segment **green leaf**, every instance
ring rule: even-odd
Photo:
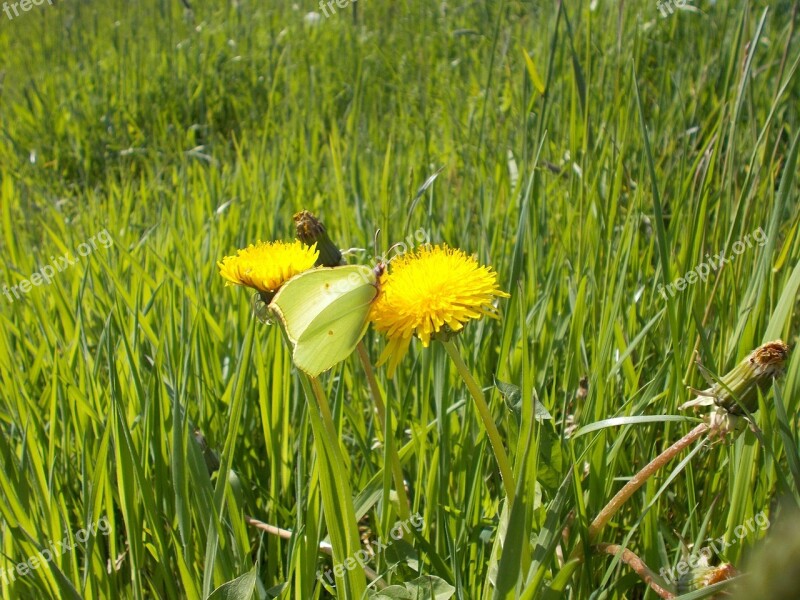
[[[559,486],[563,477],[562,468],[563,468],[561,439],[552,431],[548,425],[544,425],[538,428],[539,437],[538,444],[537,471],[537,481],[550,491],[555,491]]]
[[[403,586],[397,585],[390,586],[378,592],[374,592],[370,597],[376,600],[387,600],[391,599],[398,600],[447,600],[455,594],[455,588],[443,580],[435,576],[427,575],[418,578],[412,581],[403,583]]]
[[[410,600],[414,598],[407,588],[401,586],[393,585],[384,589],[380,592],[371,594],[369,598],[380,599],[387,599]]]
[[[521,388],[517,385],[505,382],[495,379],[495,386],[503,397],[505,404],[508,409],[515,417],[518,425],[520,421],[522,410],[522,395]],[[552,416],[546,408],[541,403],[534,392],[532,398],[534,405],[535,416],[537,420],[551,420]]]
[[[688,417],[677,415],[651,415],[645,416],[618,417],[606,419],[592,423],[577,430],[572,437],[575,438],[591,432],[610,427],[614,427],[622,425],[629,425],[649,423],[655,423],[672,421],[679,422],[695,422],[696,420]]]
[[[521,387],[495,379],[495,386],[502,395],[504,402],[509,411],[513,414],[518,424],[521,418],[522,402]]]
[[[527,51],[523,48],[523,53],[525,60],[528,73],[535,88],[540,94],[543,94],[545,90],[545,86],[541,79],[533,61]]]
[[[208,596],[208,600],[249,600],[253,598],[257,579],[255,566],[249,572],[223,584],[217,588]]]

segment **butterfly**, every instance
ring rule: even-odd
[[[293,360],[296,366],[310,376],[315,377],[347,358],[367,331],[370,308],[379,295],[379,280],[385,268],[382,263],[373,269],[363,265],[351,265],[332,267],[321,267],[302,272],[283,284],[268,307],[282,324],[293,347]]]

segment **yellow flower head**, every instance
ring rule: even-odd
[[[445,246],[426,246],[413,253],[404,255],[391,263],[391,272],[383,275],[380,282],[381,293],[373,305],[370,317],[376,329],[387,337],[387,345],[379,360],[379,365],[389,361],[389,377],[393,375],[397,365],[407,351],[413,334],[417,336],[427,348],[432,336],[441,331],[460,331],[468,320],[486,316],[497,317],[497,312],[492,303],[494,297],[510,297],[497,287],[497,275],[490,267],[480,266],[474,257],[466,255],[463,251]]]
[[[240,285],[253,288],[268,296],[273,295],[284,282],[299,273],[313,267],[318,255],[316,245],[308,246],[299,241],[291,243],[279,242],[259,242],[246,248],[238,250],[236,256],[226,256],[218,264],[221,276],[226,279],[226,285]]]

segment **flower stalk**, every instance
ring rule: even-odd
[[[398,499],[398,513],[401,519],[406,519],[410,518],[409,502],[407,497],[400,459],[394,444],[392,433],[394,429],[391,411],[387,411],[383,401],[381,391],[376,378],[365,347],[362,340],[357,347],[357,351],[366,375],[372,397],[381,426],[387,453]]]
[[[512,469],[499,432],[480,388],[469,371],[453,341],[450,339],[441,341],[465,383],[474,401],[488,437],[499,469],[509,504],[513,503],[516,488]]]
[[[709,424],[701,423],[655,458],[628,481],[597,515],[589,527],[589,536],[590,542],[595,540],[604,527],[630,497],[656,472],[668,463],[687,447],[693,443],[709,430]]]
[[[625,485],[600,512],[589,527],[589,535],[590,541],[594,540],[606,524],[628,499],[657,471],[688,446],[708,432],[710,437],[717,435],[722,436],[729,431],[736,428],[736,417],[743,414],[742,407],[748,412],[754,412],[757,408],[758,391],[766,392],[771,385],[774,377],[780,375],[789,353],[789,347],[780,340],[776,340],[764,344],[756,349],[716,383],[706,390],[702,391],[697,399],[683,404],[680,408],[711,405],[715,407],[710,414],[708,422],[699,425],[650,462]]]
[[[660,597],[667,600],[675,598],[674,594],[657,583],[655,574],[649,568],[640,557],[630,550],[615,544],[606,544],[602,543],[595,546],[598,550],[613,556],[619,555],[621,561],[626,564]]]
[[[758,408],[758,392],[766,393],[771,385],[774,378],[782,373],[784,364],[789,354],[789,347],[780,340],[762,344],[716,383],[699,393],[699,398],[681,405],[681,409],[696,406],[714,406],[706,422],[701,423],[655,458],[626,483],[598,514],[588,528],[589,543],[593,544],[605,526],[634,493],[654,474],[666,465],[682,451],[706,434],[710,438],[722,436],[736,429],[743,414],[753,412]],[[707,567],[692,573],[690,578],[680,582],[686,591],[707,586],[734,576],[737,572],[731,565],[725,564],[718,567]],[[653,584],[651,571],[647,570],[639,574],[663,599],[673,597],[671,593]],[[636,563],[636,556],[625,558],[625,550],[621,559],[635,569],[645,565]],[[615,554],[620,550],[617,546],[598,544],[597,549]],[[571,558],[582,559],[582,545],[577,545]]]

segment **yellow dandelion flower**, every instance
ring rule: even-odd
[[[237,255],[227,256],[218,263],[220,274],[226,281],[226,285],[239,285],[253,288],[268,297],[274,294],[282,284],[295,275],[313,267],[318,255],[316,245],[308,246],[299,241],[291,243],[281,242],[259,242],[237,251]]]
[[[379,365],[389,361],[389,376],[392,376],[399,362],[408,350],[412,336],[416,335],[426,348],[434,335],[443,331],[457,332],[470,320],[484,316],[497,317],[497,312],[492,303],[494,297],[510,297],[497,287],[497,274],[489,267],[479,265],[474,257],[468,256],[463,251],[445,246],[423,247],[417,251],[397,258],[391,264],[391,272],[381,277],[381,294],[372,306],[371,318],[377,331],[384,333],[388,340],[387,345],[379,360]]]

